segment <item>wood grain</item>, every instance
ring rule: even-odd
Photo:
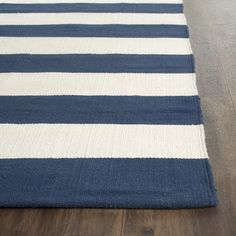
[[[28,236],[39,235],[45,236],[49,235],[78,236],[76,235],[87,236],[102,235],[106,236],[115,235],[120,235],[123,210],[117,210],[87,209],[2,209],[0,212],[0,236],[10,236],[14,235],[21,236]]]
[[[219,197],[219,206],[215,208],[180,210],[134,210],[90,209],[0,209],[0,236],[36,236],[59,235],[106,236],[158,236],[232,236],[236,235],[236,110],[236,29],[235,25],[236,19],[236,1],[228,0],[185,0],[185,12],[190,30],[192,48],[195,55],[197,74],[197,84],[201,100],[205,123],[206,140]]]

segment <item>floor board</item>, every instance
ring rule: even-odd
[[[236,19],[236,1],[228,0],[185,0],[185,12],[190,30],[192,48],[195,55],[197,74],[197,84],[201,100],[205,123],[206,140],[218,191],[220,205],[216,208],[202,209],[178,210],[116,210],[92,209],[0,209],[0,236],[24,236],[59,235],[106,236],[154,236],[209,236],[236,236],[236,135],[236,29],[235,25]]]

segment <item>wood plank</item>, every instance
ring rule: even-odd
[[[121,228],[123,210],[115,210],[109,209],[105,210],[99,209],[0,209],[0,235],[9,236],[17,235],[18,236],[33,236],[58,235],[69,236],[73,235],[90,236],[111,236],[109,235],[119,236]]]

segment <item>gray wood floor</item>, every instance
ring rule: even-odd
[[[103,236],[145,236],[190,236],[194,235],[199,236],[232,236],[236,235],[236,1],[232,0],[185,0],[185,12],[190,29],[192,47],[195,55],[197,73],[198,79],[197,84],[200,95],[205,122],[206,140],[218,191],[220,204],[217,208],[184,210],[116,210],[92,209],[0,209],[0,236],[36,236],[59,235]]]

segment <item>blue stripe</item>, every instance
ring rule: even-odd
[[[53,159],[6,159],[0,161],[0,177],[1,181],[0,190],[0,207],[89,207],[120,208],[188,208],[214,206],[217,204],[216,195],[208,159],[187,160],[173,159]]]
[[[115,12],[120,13],[118,12],[125,13],[183,13],[183,4],[128,4],[130,3],[107,4],[91,3],[93,4],[85,3],[68,3],[70,4],[62,3],[57,4],[0,4],[0,13],[21,13],[44,12],[49,12],[47,13],[54,12]]]
[[[160,37],[183,38],[188,38],[188,31],[187,26],[183,25],[117,25],[113,24],[103,25],[97,25],[75,24],[62,24],[58,25],[0,25],[0,36],[17,37],[111,37],[130,38],[128,37],[137,38],[149,38]]]
[[[115,54],[106,54],[102,55],[94,54],[74,54],[52,55],[46,55],[14,54],[9,55],[0,55],[0,72],[89,72],[98,73],[102,72],[119,73],[123,72],[132,73],[194,73],[193,55],[137,55]]]
[[[199,98],[196,96],[187,96],[153,97],[131,96],[0,96],[0,123],[88,123],[134,124],[182,124],[186,125],[202,123],[202,120],[199,103]]]

